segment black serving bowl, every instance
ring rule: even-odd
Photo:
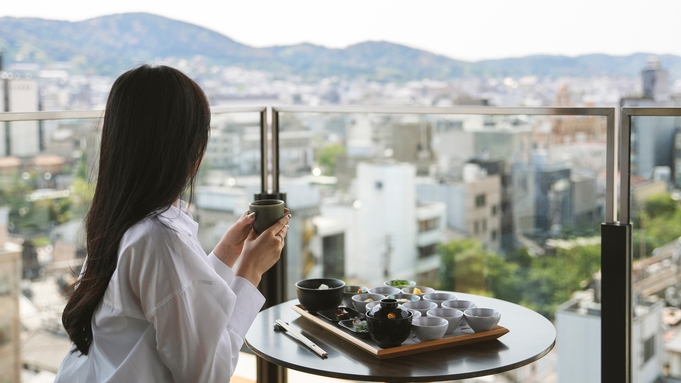
[[[366,315],[366,319],[370,336],[374,340],[378,343],[380,347],[385,348],[400,346],[409,336],[411,331],[413,315],[409,310],[398,305],[395,299],[386,298],[382,300],[380,306],[376,306]]]
[[[318,278],[314,279],[307,279],[296,282],[296,290],[298,299],[302,307],[308,311],[318,311],[336,309],[340,304],[343,298],[343,294],[345,282],[339,279],[323,278]],[[328,289],[318,289],[323,284],[328,286]]]

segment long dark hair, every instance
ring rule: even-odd
[[[194,180],[206,148],[210,130],[210,109],[205,95],[197,84],[178,70],[169,67],[144,65],[124,73],[114,82],[108,98],[102,128],[98,177],[92,204],[85,218],[87,254],[84,270],[77,282],[68,290],[69,298],[62,316],[62,322],[71,340],[82,354],[88,354],[92,340],[91,318],[103,297],[117,264],[119,242],[126,231],[134,224],[157,211],[169,208],[184,192],[193,193]]]

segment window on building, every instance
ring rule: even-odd
[[[437,229],[440,225],[440,218],[438,217],[436,218],[428,219],[424,220],[420,220],[418,223],[419,227],[419,232],[424,232],[433,230]]]
[[[653,335],[644,341],[644,349],[643,362],[644,364],[648,362],[655,354],[655,335]]]
[[[496,230],[492,230],[491,233],[491,238],[494,242],[496,240],[497,236],[497,232]]]
[[[486,202],[486,198],[485,194],[480,194],[475,197],[475,204],[476,208],[480,208],[485,206]]]
[[[429,245],[423,246],[419,246],[418,249],[418,257],[420,258],[424,258],[437,254],[437,244],[431,244]]]
[[[329,278],[343,278],[345,274],[345,250],[344,246],[345,240],[344,233],[337,234],[323,237],[323,259],[324,275]]]
[[[498,207],[497,205],[493,205],[491,209],[491,212],[492,216],[496,216],[497,214]]]
[[[480,222],[476,221],[474,223],[474,234],[476,234],[476,236],[479,232],[479,223]]]
[[[487,222],[484,218],[481,222],[482,222],[482,231],[483,233],[487,232]]]

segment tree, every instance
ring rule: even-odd
[[[584,288],[594,273],[600,269],[600,245],[575,246],[570,249],[559,249],[553,254],[537,257],[530,256],[526,248],[522,248],[512,253],[505,259],[490,251],[484,249],[479,241],[472,239],[462,239],[439,245],[441,260],[438,288],[442,289],[490,296],[512,302],[519,303],[536,311],[549,318],[553,318],[557,306],[568,300],[573,292]]]
[[[338,155],[344,154],[346,150],[344,146],[340,144],[331,144],[321,149],[317,154],[317,162],[322,170],[322,174],[331,176],[335,174],[336,160]]]

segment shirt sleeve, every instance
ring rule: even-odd
[[[231,284],[235,276],[235,272],[215,255],[214,252],[211,252],[208,257],[209,263],[215,271],[227,284]]]
[[[144,297],[145,315],[155,328],[157,348],[161,359],[170,371],[175,382],[227,382],[234,372],[245,335],[265,300],[256,287],[243,278],[235,276],[233,271],[213,255],[218,264],[211,260],[207,263],[200,258],[205,256],[194,251],[194,245],[186,238],[172,236],[155,247],[156,256],[162,260],[157,266],[154,279],[141,274],[139,284],[146,285]]]
[[[242,287],[236,293],[225,285],[221,286],[202,282],[195,282],[188,286],[180,293],[174,296],[152,314],[150,319],[156,330],[157,348],[161,358],[171,372],[176,382],[222,382],[231,377],[235,369],[245,334],[259,310],[256,303],[251,300],[246,287],[237,282]]]

